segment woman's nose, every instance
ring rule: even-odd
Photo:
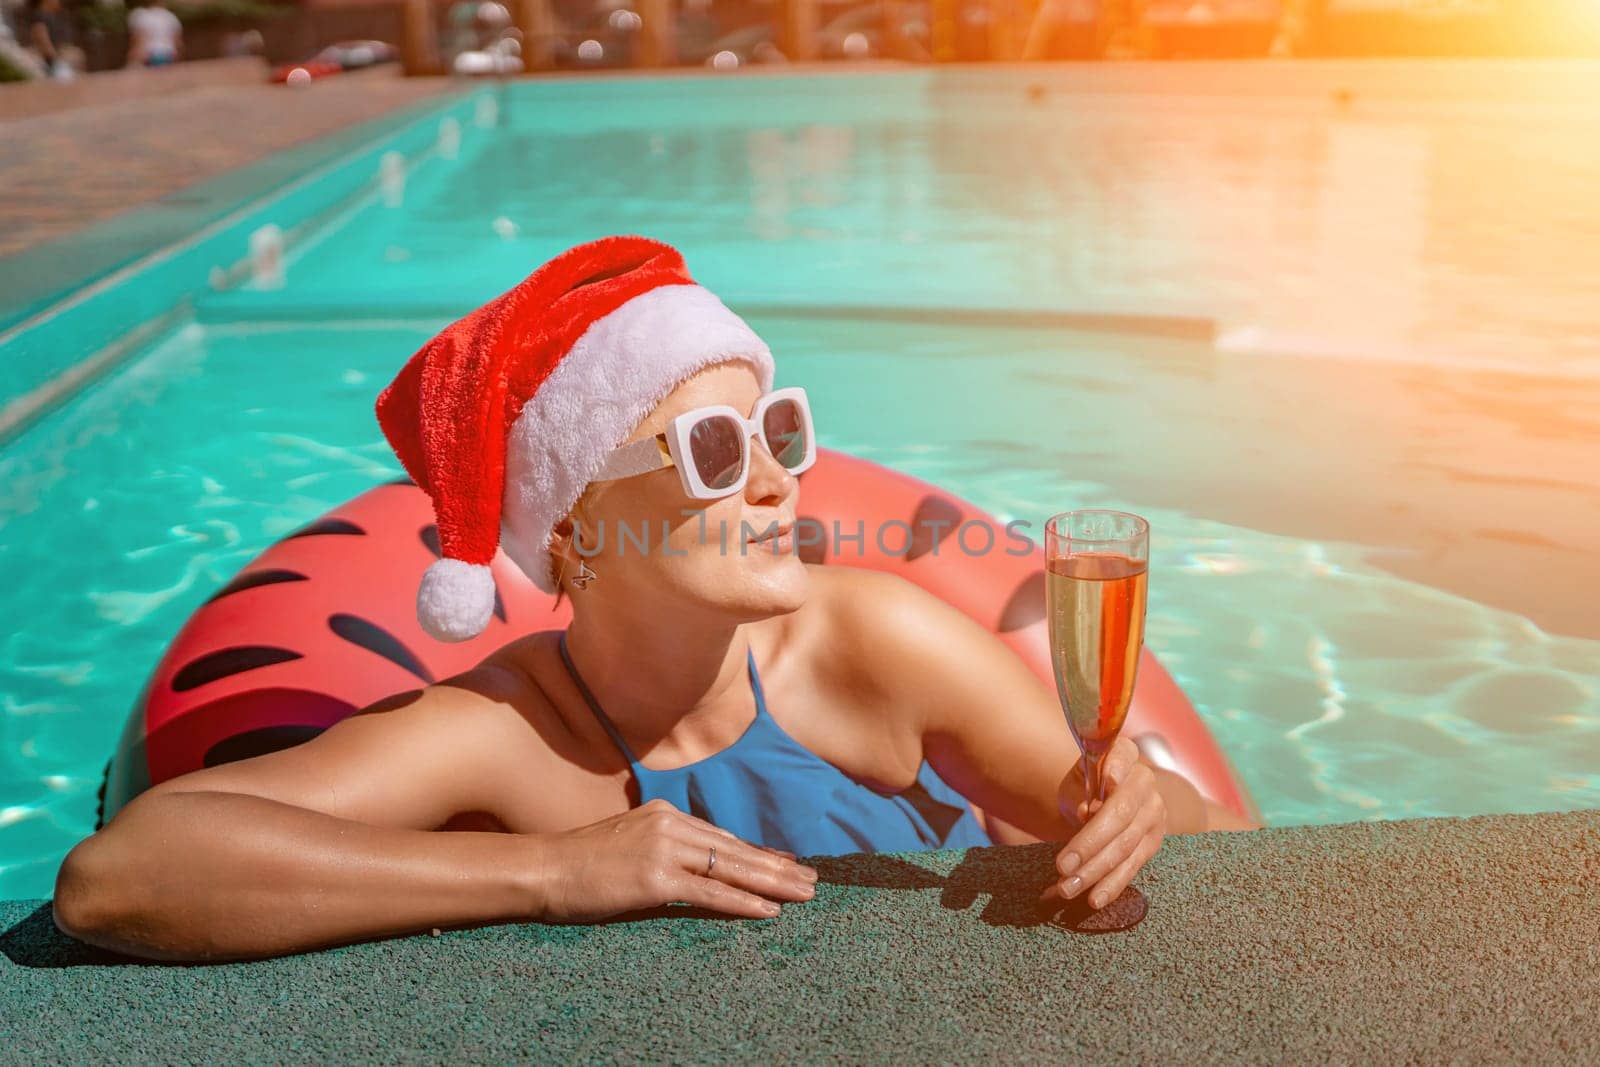
[[[774,504],[786,499],[798,485],[798,479],[772,455],[761,437],[757,435],[751,438],[750,471],[746,486],[746,500],[753,504]]]

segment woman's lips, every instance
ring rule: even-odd
[[[776,555],[793,554],[794,548],[793,523],[774,530],[761,536],[749,539],[748,544],[761,550]]]

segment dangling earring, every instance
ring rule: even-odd
[[[578,555],[578,572],[574,577],[572,583],[574,587],[581,590],[587,588],[598,576],[589,565],[583,549],[581,531],[581,522],[574,527],[572,538],[572,548]]]
[[[587,560],[580,555],[579,560],[579,571],[574,577],[572,583],[574,587],[581,590],[587,588],[591,582],[598,578],[598,574],[588,565]],[[561,558],[562,562],[556,578],[557,593],[553,607],[559,607],[565,595],[565,587],[562,583],[570,558],[564,551]],[[576,535],[574,535],[574,548],[578,547]]]

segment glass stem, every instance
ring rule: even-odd
[[[1081,762],[1083,772],[1085,788],[1084,792],[1086,805],[1091,805],[1096,800],[1103,801],[1103,779],[1100,767],[1100,757],[1084,752]]]

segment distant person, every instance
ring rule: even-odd
[[[182,25],[178,18],[165,5],[165,0],[148,0],[145,4],[130,12],[127,19],[131,43],[128,63],[152,67],[158,67],[177,62],[182,46]]]
[[[28,33],[30,44],[40,56],[49,74],[58,81],[71,81],[75,73],[65,54],[72,38],[71,21],[60,0],[29,0]]]

